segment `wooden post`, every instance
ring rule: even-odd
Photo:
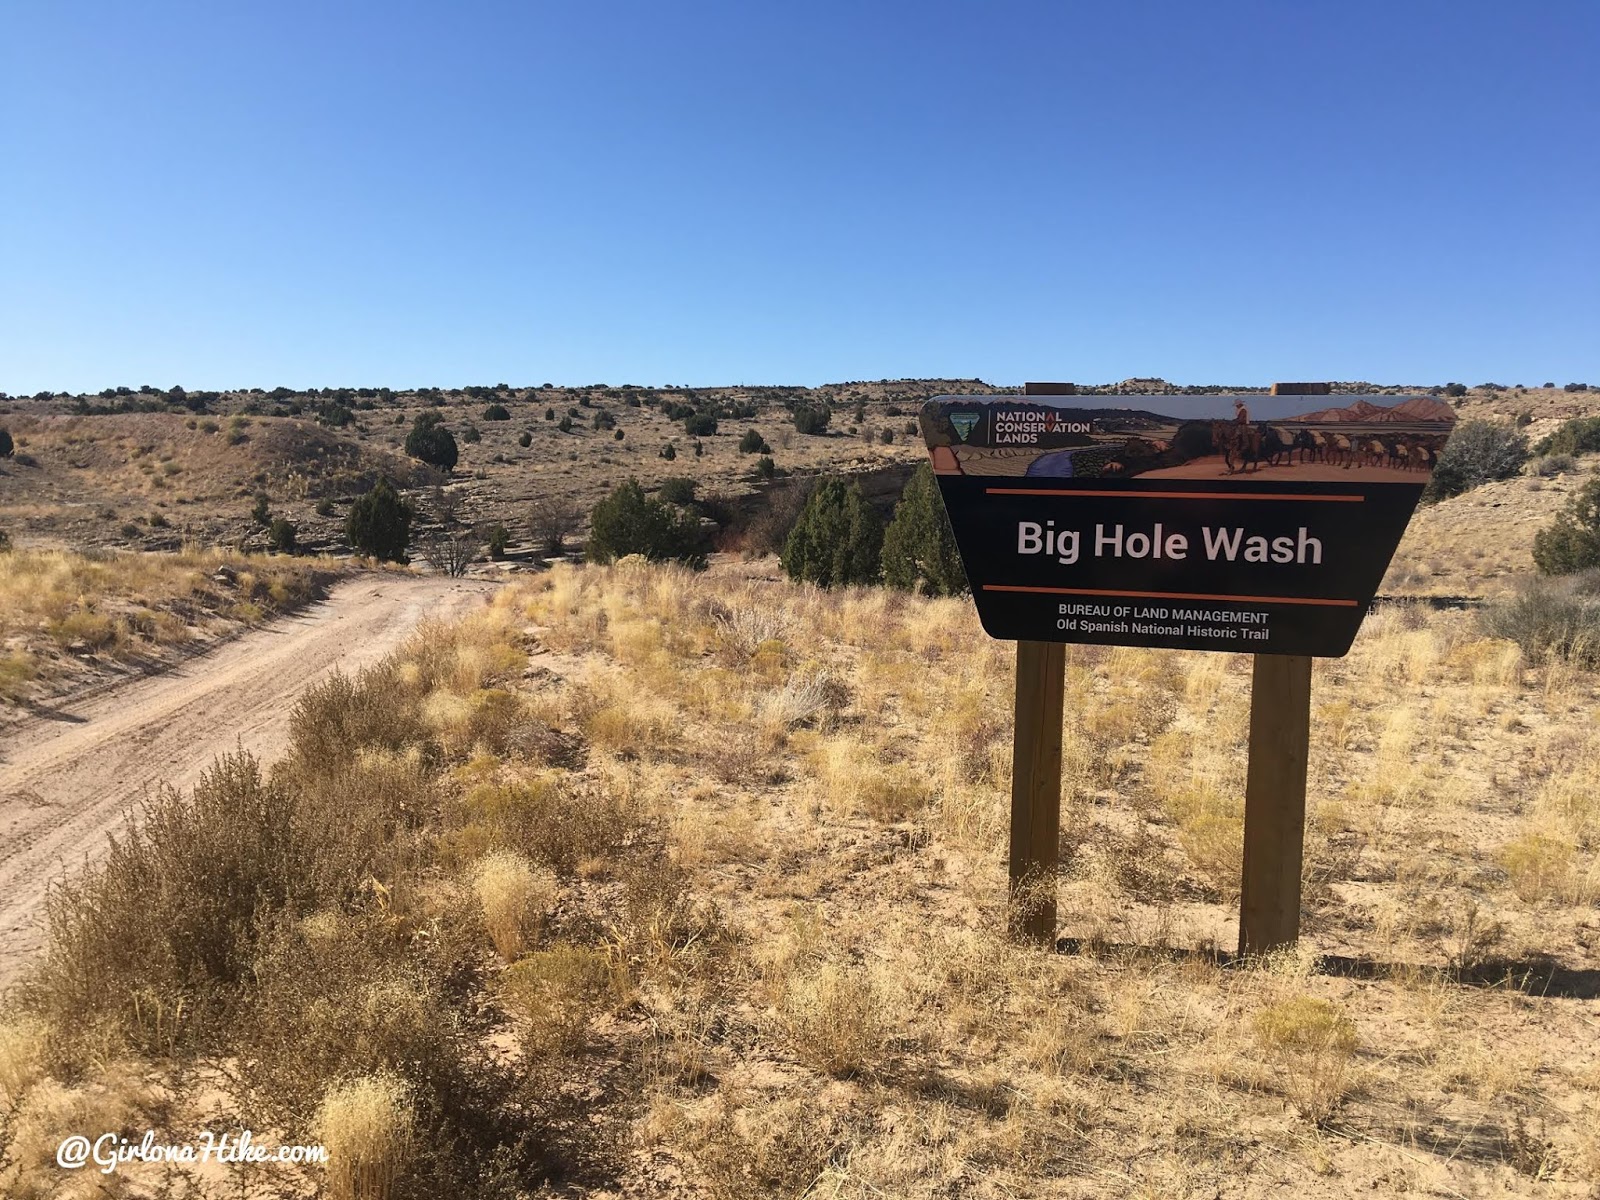
[[[1010,933],[1017,939],[1053,945],[1056,929],[1056,877],[1059,860],[1059,830],[1065,666],[1065,645],[1021,640],[1017,644],[1014,745],[1009,860]],[[1075,386],[1069,383],[1029,383],[1023,388],[1026,395],[1075,395]]]
[[[1242,958],[1295,944],[1298,940],[1302,878],[1306,783],[1309,749],[1311,657],[1255,655],[1253,669],[1238,951]],[[1332,390],[1327,383],[1275,383],[1272,395],[1327,395]]]
[[[1299,933],[1305,799],[1309,741],[1311,656],[1254,656],[1240,912],[1239,955],[1255,955],[1296,943]]]
[[[1053,943],[1056,930],[1056,875],[1058,866],[1065,655],[1063,644],[1019,640],[1017,647],[1012,795],[1009,858],[1011,932],[1014,937],[1032,942]]]

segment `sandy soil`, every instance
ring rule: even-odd
[[[124,820],[128,804],[159,782],[189,787],[219,754],[241,747],[271,760],[284,748],[292,700],[305,686],[334,669],[352,672],[390,652],[423,618],[459,618],[498,586],[487,581],[391,575],[361,577],[338,584],[324,603],[232,641],[170,673],[40,711],[0,737],[0,983],[43,946],[42,907],[48,885],[63,872],[99,854]]]

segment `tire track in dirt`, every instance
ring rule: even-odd
[[[279,757],[286,744],[289,713],[300,690],[336,668],[351,673],[385,656],[424,618],[457,618],[482,603],[498,586],[492,582],[397,575],[361,577],[336,584],[325,602],[241,636],[169,672],[53,707],[51,716],[33,716],[0,734],[0,984],[7,983],[44,944],[43,905],[50,882],[102,854],[109,834],[123,826],[128,805],[162,782],[190,787],[217,756],[241,747],[267,760]]]

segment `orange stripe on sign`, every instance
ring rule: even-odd
[[[1006,495],[1065,496],[1141,498],[1291,501],[1360,503],[1366,498],[1360,495],[1336,495],[1273,493],[1178,492],[1172,491],[1062,489],[1037,489],[990,487],[985,489],[987,494]]]
[[[1360,601],[1344,599],[1231,595],[1075,588],[985,584],[981,588],[986,591],[1120,597],[1221,602],[1239,602],[1344,607],[1359,607]]]

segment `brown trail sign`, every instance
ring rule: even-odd
[[[1240,953],[1257,953],[1297,939],[1312,657],[1347,653],[1455,420],[1454,410],[1432,396],[1332,396],[1327,384],[1279,384],[1267,395],[1078,396],[1068,384],[1029,385],[1022,396],[940,396],[924,405],[920,422],[981,620],[990,636],[1018,642],[1010,875],[1017,934],[1036,941],[1054,938],[1065,642],[1254,653],[1255,659],[1241,910]]]

